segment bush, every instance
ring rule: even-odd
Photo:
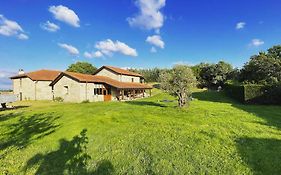
[[[233,98],[241,102],[244,102],[244,87],[239,85],[228,84],[227,83],[224,87],[227,94]]]
[[[239,85],[231,85],[229,84],[225,86],[225,89],[228,95],[240,101],[241,102],[249,104],[281,104],[281,84],[277,85],[259,85],[255,84]]]
[[[91,101],[87,100],[85,100],[80,103],[89,103]]]
[[[63,102],[65,100],[61,97],[56,97],[55,96],[54,101],[59,102]]]

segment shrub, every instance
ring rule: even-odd
[[[59,102],[63,102],[65,100],[61,97],[56,97],[55,96],[54,101]]]
[[[225,89],[228,95],[240,101],[241,102],[251,104],[281,104],[281,98],[280,100],[281,94],[281,84],[277,85],[260,85],[256,84],[236,85],[231,85],[229,84],[225,86]]]
[[[91,101],[87,100],[85,100],[80,103],[89,103]]]
[[[226,84],[224,88],[225,88],[226,93],[233,98],[241,102],[244,102],[244,87],[239,85],[227,84]]]

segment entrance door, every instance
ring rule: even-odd
[[[103,89],[104,101],[111,101],[111,88],[109,87],[105,87],[105,89]]]
[[[111,95],[104,95],[104,101],[111,101]]]

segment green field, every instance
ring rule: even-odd
[[[150,98],[130,102],[86,103],[77,104],[69,103],[45,102],[26,102],[18,103],[18,109],[0,112],[0,174],[44,174],[48,175],[55,174],[281,174],[281,107],[273,106],[242,105],[226,97],[223,93],[200,91],[193,94],[195,100],[191,102],[189,109],[178,109],[175,102],[159,102],[165,99],[173,100],[173,98],[161,92]]]

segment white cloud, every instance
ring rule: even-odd
[[[250,46],[255,46],[256,47],[260,46],[264,44],[264,41],[263,41],[259,39],[253,39],[250,44]]]
[[[156,31],[160,31],[158,30],[163,26],[164,22],[164,16],[161,12],[160,10],[165,6],[165,1],[167,0],[137,0],[136,2],[136,6],[138,7],[140,11],[136,16],[129,18],[127,18],[128,21],[130,26],[138,27],[150,30],[153,29]]]
[[[43,29],[50,32],[55,32],[61,28],[57,25],[49,21],[47,21],[47,22],[40,25],[42,29]]]
[[[84,57],[89,58],[93,58],[91,53],[88,52],[84,52]]]
[[[0,34],[6,36],[15,36],[19,39],[28,39],[28,37],[25,33],[24,35],[24,31],[20,25],[15,21],[10,20],[6,18],[2,15],[0,15]]]
[[[71,45],[63,43],[58,43],[59,46],[64,49],[68,51],[69,54],[74,55],[78,55],[79,53],[78,49]]]
[[[30,38],[25,34],[21,34],[23,33],[19,34],[18,37],[17,35],[18,39],[22,40],[26,40]]]
[[[50,6],[49,8],[49,12],[51,12],[54,16],[54,18],[58,20],[66,23],[72,26],[76,27],[80,27],[79,21],[80,21],[78,16],[77,16],[75,12],[67,7],[60,5],[58,6]]]
[[[150,52],[152,53],[156,53],[157,51],[155,47],[151,47]]]
[[[17,75],[17,72],[16,71],[8,70],[7,70],[0,68],[0,89],[6,89],[4,90],[11,89],[12,89],[12,82],[9,77],[16,75]]]
[[[150,43],[150,44],[154,45],[163,49],[165,45],[165,44],[160,35],[154,35],[152,36],[148,36],[146,40],[146,42]]]
[[[240,22],[236,24],[236,28],[237,30],[242,29],[246,26],[246,23],[244,22]]]
[[[84,52],[84,57],[89,58],[98,58],[103,57],[103,56],[102,52],[98,51],[92,53],[86,52]]]
[[[117,40],[118,41],[113,42],[112,40],[108,39],[107,40],[101,41],[96,44],[95,47],[97,49],[103,54],[108,56],[112,56],[114,52],[116,52],[120,53],[124,55],[136,57],[138,55],[136,49],[134,49],[130,47],[126,44]]]

